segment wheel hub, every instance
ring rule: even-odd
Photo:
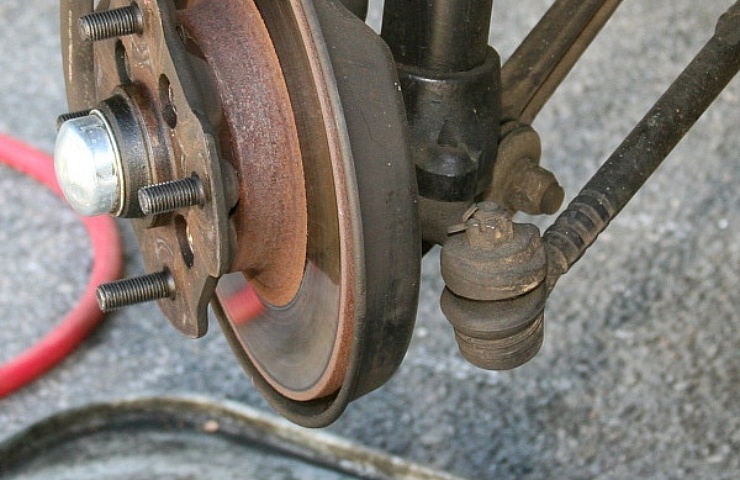
[[[85,85],[68,85],[69,104],[95,108],[111,126],[112,143],[122,166],[112,172],[121,187],[120,208],[105,210],[132,219],[147,269],[156,273],[107,290],[121,298],[156,299],[173,326],[193,337],[204,335],[207,325],[206,306],[211,303],[235,352],[258,387],[281,412],[301,424],[319,426],[333,421],[350,400],[381,385],[399,364],[410,338],[418,291],[419,233],[414,205],[414,185],[401,100],[391,58],[384,44],[364,24],[333,0],[222,0],[142,1],[102,0],[82,33],[94,39],[93,62],[82,61],[76,53],[90,50],[74,28],[68,28],[66,78]],[[103,17],[126,16],[127,21],[109,25]],[[89,14],[78,7],[70,7],[70,14]],[[374,138],[387,138],[387,145],[378,145]],[[380,153],[390,162],[376,162]],[[373,105],[361,106],[371,96]],[[364,63],[346,61],[354,56]]]

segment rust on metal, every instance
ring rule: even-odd
[[[207,306],[214,298],[218,279],[230,271],[241,273],[264,305],[258,312],[278,312],[283,321],[267,326],[268,336],[260,337],[260,319],[240,326],[238,353],[247,355],[271,386],[291,400],[304,401],[330,396],[343,385],[350,358],[358,312],[364,313],[364,303],[355,296],[364,292],[361,219],[351,151],[333,73],[312,6],[301,1],[197,0],[176,2],[139,0],[143,32],[93,43],[76,41],[80,34],[71,26],[76,15],[92,12],[92,2],[70,5],[66,53],[91,52],[68,65],[69,98],[81,108],[102,107],[129,133],[122,148],[126,163],[127,207],[124,217],[131,218],[147,271],[170,271],[174,285],[172,297],[158,301],[161,309],[175,327],[188,336],[201,337],[207,329]],[[139,189],[183,178],[197,178],[202,186],[202,200],[195,205],[145,216],[135,201]],[[310,374],[292,385],[295,367],[280,358],[285,349],[298,353],[302,341],[308,350],[300,360]],[[125,0],[101,1],[98,11],[129,6]],[[313,282],[318,276],[326,283],[323,290]]]
[[[331,339],[331,350],[323,372],[310,389],[299,392],[287,390],[272,380],[273,387],[288,397],[300,401],[312,400],[333,394],[343,385],[350,361],[356,316],[359,306],[356,298],[358,282],[365,282],[357,266],[355,256],[362,250],[355,242],[358,237],[359,207],[348,141],[345,137],[342,112],[330,64],[316,23],[314,9],[303,0],[294,0],[277,2],[261,0],[257,3],[265,20],[284,22],[273,27],[276,35],[272,37],[280,56],[281,65],[286,75],[292,100],[301,109],[299,114],[306,122],[299,133],[306,163],[316,161],[313,155],[325,156],[327,172],[307,173],[307,181],[313,181],[312,192],[307,194],[310,202],[308,211],[327,207],[319,203],[328,203],[333,209],[334,222],[329,231],[324,233],[312,231],[315,226],[309,224],[309,236],[325,237],[331,252],[317,250],[309,244],[308,256],[326,264],[325,271],[338,274],[334,279],[338,286],[339,302],[334,335]],[[321,191],[332,185],[331,191]],[[332,178],[321,178],[327,174]],[[306,146],[310,156],[306,156]]]
[[[188,3],[178,16],[187,34],[199,48],[212,71],[215,85],[220,97],[225,126],[220,132],[221,150],[234,167],[240,180],[239,202],[233,218],[237,241],[234,262],[229,270],[244,272],[251,285],[263,300],[275,306],[284,306],[294,298],[301,284],[306,259],[307,211],[302,155],[294,115],[282,70],[267,29],[255,4],[250,0],[231,0],[218,2],[218,8],[213,8],[213,1],[197,0]]]
[[[509,121],[502,126],[497,158],[494,168],[492,182],[485,194],[485,198],[498,203],[513,211],[521,211],[531,215],[554,214],[560,207],[564,198],[564,192],[553,173],[540,166],[541,144],[539,136],[532,127],[517,121]]]
[[[136,112],[146,145],[142,153],[148,160],[148,180],[154,184],[195,175],[201,180],[209,201],[201,207],[132,221],[147,271],[170,270],[176,287],[175,296],[157,302],[174,327],[190,337],[199,337],[205,334],[207,327],[207,306],[215,292],[216,279],[225,273],[230,263],[227,220],[228,212],[221,163],[210,127],[198,113],[205,110],[202,97],[188,60],[188,54],[177,33],[172,3],[142,0],[137,3],[142,13],[144,33],[94,43],[95,99],[99,102],[115,94],[126,96]],[[111,0],[105,7],[112,8],[128,6],[130,2],[122,0]]]
[[[93,0],[61,0],[60,7],[60,23],[63,64],[68,104],[70,111],[79,111],[89,109],[96,102],[95,91],[93,44],[84,40],[79,30],[79,17],[93,12]]]
[[[183,26],[183,38],[208,67],[213,88],[219,95],[222,118],[216,122],[221,150],[236,171],[240,186],[239,201],[231,219],[236,241],[234,246],[235,260],[230,271],[243,276],[265,304],[258,318],[240,324],[224,307],[229,297],[223,296],[216,313],[231,324],[224,327],[233,334],[232,344],[239,355],[245,355],[271,387],[292,400],[307,401],[331,395],[343,385],[350,355],[357,309],[354,296],[357,289],[355,272],[359,211],[348,185],[353,173],[349,151],[342,141],[342,114],[327,85],[333,82],[316,44],[316,26],[309,23],[304,2],[219,1],[217,10],[213,0],[196,0],[182,3],[177,15]]]

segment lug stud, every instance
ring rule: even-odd
[[[195,176],[187,178],[166,182],[142,188],[138,192],[138,198],[142,212],[146,215],[155,215],[169,212],[183,208],[205,204],[205,193],[201,181]]]
[[[170,297],[174,295],[175,291],[174,281],[168,270],[156,273],[100,285],[96,291],[96,296],[100,309],[104,312],[108,312],[128,306]]]
[[[83,39],[90,41],[98,41],[111,38],[135,34],[143,32],[143,18],[140,9],[135,5],[104,11],[92,13],[85,15],[80,18],[80,33]]]

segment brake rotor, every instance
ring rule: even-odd
[[[214,73],[214,82],[223,106],[222,152],[230,158],[240,177],[240,202],[232,218],[237,242],[232,276],[221,280],[217,292],[230,330],[250,360],[276,391],[294,400],[313,400],[337,391],[346,373],[354,321],[356,274],[363,266],[356,263],[354,239],[361,236],[356,186],[345,170],[350,167],[343,156],[337,126],[329,107],[323,79],[314,74],[309,58],[315,56],[308,32],[302,31],[295,18],[280,17],[280,2],[263,2],[264,15],[273,19],[277,37],[288,41],[281,47],[286,76],[260,11],[252,0],[219,0],[217,10],[212,0],[197,0],[187,3],[178,16],[185,32]],[[243,317],[243,292],[252,288],[265,306],[255,315]]]
[[[92,64],[79,56],[89,50],[70,27],[64,45],[70,106],[98,105],[112,94],[131,96],[145,139],[150,182],[192,175],[204,179],[209,201],[204,206],[133,220],[147,269],[172,273],[176,294],[158,303],[174,326],[194,337],[204,334],[204,299],[210,302],[236,354],[258,388],[283,415],[306,426],[323,426],[336,419],[349,401],[380,386],[395,371],[408,346],[417,304],[420,254],[415,185],[404,110],[391,54],[379,37],[335,0],[142,0],[137,3],[143,18],[143,33],[95,43]],[[126,0],[101,1],[98,10],[129,6]],[[69,14],[88,13],[76,5]]]

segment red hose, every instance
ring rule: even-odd
[[[120,242],[113,219],[106,216],[90,218],[81,218],[90,238],[93,250],[93,267],[86,289],[75,306],[57,326],[37,343],[5,364],[0,365],[0,398],[6,396],[32,381],[49,370],[71,353],[92,331],[103,320],[103,314],[98,307],[95,297],[95,290],[98,285],[118,278],[122,269],[122,259]],[[56,180],[52,161],[49,156],[18,141],[0,133],[0,162],[8,165],[42,183],[61,198],[62,192]]]

